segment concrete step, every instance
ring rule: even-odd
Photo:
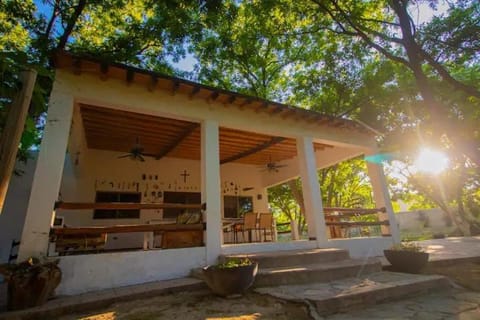
[[[247,257],[259,263],[259,268],[265,268],[282,267],[312,264],[344,260],[349,258],[349,254],[347,250],[334,248],[328,248],[324,249],[293,250],[262,253],[242,254],[221,256],[221,258],[243,258]]]
[[[271,287],[256,288],[255,291],[259,293],[271,295],[275,297],[291,301],[307,303],[319,316],[323,316],[336,313],[350,311],[355,308],[363,308],[380,303],[397,300],[404,298],[440,290],[450,290],[450,283],[446,277],[434,275],[420,275],[386,272],[377,272],[369,275],[360,277],[342,279],[325,283],[312,283],[300,285],[286,285]]]
[[[284,267],[268,268],[264,268],[259,265],[259,270],[255,280],[254,286],[259,287],[298,284],[306,284],[314,282],[326,282],[344,278],[353,277],[364,276],[374,272],[381,272],[381,263],[378,259],[373,258],[369,259],[347,259],[335,261],[312,264],[306,264]]]

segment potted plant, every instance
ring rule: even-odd
[[[227,296],[235,294],[243,294],[253,283],[258,270],[258,263],[253,261],[248,258],[230,258],[219,264],[208,266],[203,268],[204,279],[207,284],[214,293],[221,296]]]
[[[52,296],[55,289],[59,284],[61,279],[61,271],[58,265],[58,260],[52,261],[41,261],[36,258],[31,258],[19,264],[8,264],[0,265],[0,272],[5,278],[8,285],[7,310],[17,310],[37,306],[46,302],[48,298]]]
[[[391,266],[390,270],[394,271],[410,273],[419,273],[423,267],[427,264],[429,256],[421,247],[413,242],[402,242],[388,250],[384,250],[384,254],[387,260],[390,262]]]

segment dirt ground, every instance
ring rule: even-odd
[[[84,314],[74,314],[58,318],[62,320],[154,320],[160,319],[191,320],[205,319],[212,320],[243,320],[272,319],[285,320],[289,319],[302,320],[310,319],[307,308],[304,304],[298,304],[277,299],[269,296],[253,293],[249,293],[241,297],[224,299],[213,295],[208,291],[196,291],[192,292],[184,292],[160,296],[152,298],[114,304],[108,308]]]

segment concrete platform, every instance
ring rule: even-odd
[[[349,277],[362,276],[381,271],[382,266],[378,259],[346,259],[342,260],[312,264],[306,264],[269,268],[264,268],[259,264],[259,270],[254,285],[257,287],[296,284],[308,284],[314,282],[326,282]]]
[[[334,248],[326,248],[324,249],[294,250],[281,251],[277,252],[229,255],[223,256],[220,258],[245,258],[247,257],[259,263],[260,268],[284,267],[288,266],[306,264],[312,264],[336,261],[347,259],[349,258],[349,254],[347,250]]]
[[[313,283],[298,285],[290,285],[260,288],[255,289],[256,292],[273,296],[278,298],[296,302],[303,302],[315,307],[317,313],[322,316],[332,314],[339,312],[345,312],[354,308],[366,307],[384,302],[397,300],[415,295],[419,295],[434,291],[443,290],[449,290],[450,286],[449,280],[443,276],[429,275],[418,275],[388,272],[377,272],[364,277],[349,278],[323,283]]]
[[[441,239],[434,239],[415,242],[427,252],[429,253],[429,265],[450,265],[465,262],[469,262],[480,263],[480,236],[476,236],[472,237],[453,237]],[[390,266],[389,262],[383,257],[379,257],[382,263],[382,266],[386,267]]]

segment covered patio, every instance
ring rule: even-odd
[[[306,248],[335,247],[349,249],[353,256],[373,255],[400,239],[398,234],[381,166],[368,163],[368,169],[377,209],[323,208],[317,176],[317,170],[357,156],[377,153],[375,136],[369,129],[353,121],[321,115],[315,112],[198,84],[185,80],[113,63],[62,53],[55,58],[56,78],[51,96],[48,116],[35,174],[19,251],[19,259],[40,255],[59,256],[64,278],[59,289],[61,293],[73,293],[184,276],[193,268],[214,262],[220,254],[245,253]],[[279,242],[274,221],[262,226],[262,218],[269,218],[267,188],[296,177],[301,177],[309,239]],[[379,225],[382,233],[377,237],[344,239],[346,228],[362,226]],[[378,215],[375,222],[352,222],[349,216]],[[247,228],[247,217],[253,217],[253,224]]]

